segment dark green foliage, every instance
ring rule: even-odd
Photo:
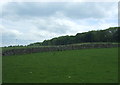
[[[35,42],[37,43],[32,43],[27,46],[41,46],[43,44],[40,42]]]
[[[118,36],[120,32],[119,33],[120,28],[119,30],[120,27],[111,27],[108,29],[103,30],[91,31],[82,33],[78,33],[74,36],[67,36],[69,35],[65,36],[62,36],[58,37],[48,40],[44,40],[43,42],[39,42],[28,45],[31,46],[39,46],[54,45],[65,45],[79,43],[95,42],[119,42],[119,36]]]

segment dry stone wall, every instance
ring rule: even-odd
[[[118,44],[82,44],[80,45],[72,45],[58,46],[45,47],[41,47],[29,48],[13,49],[4,51],[3,53],[2,51],[2,56],[9,56],[14,55],[25,54],[36,53],[40,52],[38,53],[43,52],[57,51],[72,50],[86,49],[93,48],[106,48],[119,47]]]

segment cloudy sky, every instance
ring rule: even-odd
[[[118,2],[10,2],[5,4],[2,7],[2,11],[0,11],[0,28],[2,35],[2,45],[0,42],[0,46],[17,45],[24,45],[35,42],[40,42],[44,40],[51,39],[51,38],[66,35],[75,35],[76,33],[87,32],[85,31],[95,30],[106,29],[106,28],[118,26]]]

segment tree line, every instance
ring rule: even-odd
[[[41,46],[56,45],[64,45],[73,44],[80,43],[95,42],[119,42],[119,37],[120,29],[119,29],[120,27],[110,27],[110,28],[103,30],[94,30],[86,32],[80,33],[78,33],[74,36],[69,36],[69,35],[57,37],[53,38],[49,40],[45,40],[42,42],[38,42],[29,44],[28,46]]]

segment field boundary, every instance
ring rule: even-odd
[[[13,55],[28,54],[32,53],[45,52],[58,51],[73,50],[85,49],[94,48],[106,48],[119,47],[119,44],[83,44],[79,45],[70,45],[58,46],[44,47],[38,47],[28,48],[14,49],[7,50],[2,52],[2,56],[9,56]]]

